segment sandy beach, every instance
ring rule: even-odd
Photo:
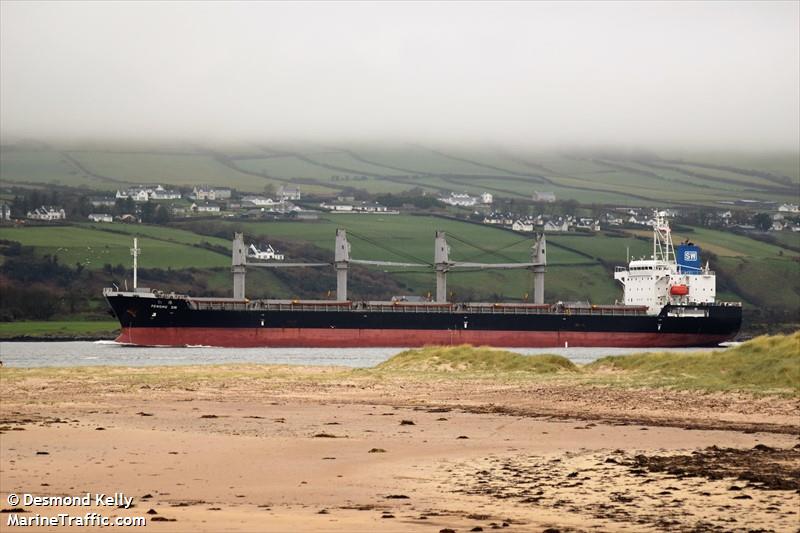
[[[448,377],[414,378],[348,371],[334,368],[233,366],[147,369],[0,370],[0,460],[1,530],[13,531],[7,520],[15,507],[19,516],[98,513],[108,516],[145,516],[148,529],[168,531],[409,531],[413,532],[468,531],[797,531],[800,505],[800,405],[795,397],[623,388],[577,383],[567,376],[531,381]],[[8,495],[27,493],[42,496],[122,493],[134,499],[131,508],[10,506]]]

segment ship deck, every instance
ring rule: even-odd
[[[191,309],[198,310],[229,311],[279,311],[283,312],[302,311],[327,312],[337,313],[346,312],[415,313],[448,314],[454,313],[520,315],[562,315],[617,316],[637,316],[646,314],[646,306],[596,305],[582,306],[559,304],[474,303],[438,303],[426,302],[422,303],[362,301],[340,302],[332,301],[268,300],[243,300],[196,298],[188,298],[188,304]]]

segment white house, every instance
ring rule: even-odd
[[[189,196],[189,199],[205,201],[213,201],[227,199],[231,198],[231,190],[228,188],[214,188],[206,186],[195,186]]]
[[[149,195],[146,189],[142,188],[131,188],[125,191],[117,190],[115,197],[118,199],[126,199],[130,198],[136,202],[147,202],[149,198]]]
[[[569,221],[562,219],[554,220],[547,221],[544,225],[544,232],[565,232],[569,231]]]
[[[93,222],[102,223],[113,223],[113,216],[109,214],[89,214],[88,219]]]
[[[65,219],[66,215],[64,209],[53,206],[43,206],[28,212],[27,213],[27,218],[34,220],[42,220],[46,221],[61,220]]]
[[[277,196],[282,200],[301,200],[301,192],[298,187],[282,186],[278,190]]]
[[[242,197],[242,203],[248,203],[257,206],[261,207],[266,206],[271,206],[275,205],[279,203],[269,198],[258,196],[254,196],[251,195]]]
[[[601,228],[599,220],[595,220],[590,218],[581,218],[576,225],[576,228],[599,232]]]
[[[115,199],[111,198],[93,198],[89,201],[93,207],[115,207]]]
[[[468,207],[475,206],[478,201],[478,199],[467,194],[462,194],[452,193],[447,197],[443,198],[439,198],[439,201],[449,205],[455,206]]]
[[[800,207],[796,204],[783,204],[778,207],[778,211],[783,212],[796,213],[800,212]]]
[[[192,203],[191,210],[198,213],[220,213],[220,206],[212,204],[202,204]]]
[[[166,189],[160,185],[158,185],[153,189],[148,189],[149,199],[154,200],[173,200],[181,198],[181,194],[177,191],[171,190]]]
[[[394,214],[399,212],[395,210],[390,210],[386,207],[380,204],[373,202],[349,202],[337,201],[335,202],[323,202],[320,204],[320,208],[329,210],[333,213],[371,213]]]
[[[272,246],[268,244],[265,250],[259,250],[255,245],[251,244],[248,250],[247,256],[250,257],[261,260],[273,260],[280,261],[284,260],[284,255],[276,253],[276,252]]]
[[[486,205],[494,203],[493,202],[493,196],[491,193],[485,192],[481,194],[481,203]]]
[[[115,197],[118,199],[125,199],[130,198],[137,202],[146,202],[150,200],[162,200],[181,199],[180,193],[176,191],[166,189],[160,185],[153,187],[147,187],[143,186],[137,187],[132,187],[124,191],[117,190]]]
[[[336,201],[334,202],[324,202],[320,203],[320,208],[328,210],[334,212],[350,212],[354,211],[353,203],[347,202]]]
[[[534,227],[532,221],[526,220],[525,221],[521,220],[515,220],[512,225],[512,230],[516,231],[525,232],[534,232]]]

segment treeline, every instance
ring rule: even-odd
[[[79,264],[74,268],[61,264],[56,256],[47,255],[42,257],[33,256],[32,249],[4,241],[3,244],[5,260],[0,269],[0,321],[12,321],[29,319],[38,320],[46,320],[52,318],[59,313],[74,313],[90,310],[90,293],[86,289],[94,275],[87,271]]]
[[[413,206],[419,209],[429,209],[441,207],[441,203],[433,196],[429,195],[399,194],[392,194],[390,193],[376,196],[375,201],[384,206],[392,208],[399,208],[407,206]]]
[[[107,309],[101,293],[103,288],[115,285],[123,287],[124,281],[130,277],[130,272],[122,265],[107,264],[99,271],[88,270],[78,263],[72,266],[61,263],[58,257],[53,255],[38,256],[33,253],[33,249],[14,241],[0,240],[0,252],[5,257],[0,269],[0,321],[35,320],[46,320],[65,315],[79,314],[85,316],[106,317]],[[156,269],[140,269],[139,276],[143,283],[162,284],[185,292],[202,293],[208,289],[204,278],[208,272],[199,273],[194,268],[179,271]]]

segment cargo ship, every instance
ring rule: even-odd
[[[142,346],[285,347],[407,347],[468,344],[501,347],[673,347],[714,346],[734,338],[741,326],[742,310],[739,302],[716,302],[716,276],[707,263],[703,267],[698,246],[685,242],[674,248],[669,224],[663,214],[657,214],[653,226],[653,249],[651,258],[633,259],[624,267],[617,267],[613,276],[622,286],[623,300],[612,305],[595,305],[583,302],[544,302],[544,277],[546,262],[546,241],[543,233],[535,236],[530,263],[470,263],[450,261],[445,232],[436,231],[433,265],[436,277],[436,300],[427,301],[351,301],[346,293],[349,264],[421,266],[415,263],[352,260],[345,230],[337,230],[334,261],[327,263],[249,262],[242,234],[235,234],[232,250],[233,298],[206,298],[136,287],[137,244],[133,245],[134,290],[104,289],[104,296],[121,326],[120,343]],[[249,299],[245,297],[245,269],[253,266],[270,268],[311,267],[334,267],[337,274],[337,300],[303,300]],[[447,298],[447,273],[460,268],[523,268],[531,271],[534,279],[534,302],[450,302]]]

